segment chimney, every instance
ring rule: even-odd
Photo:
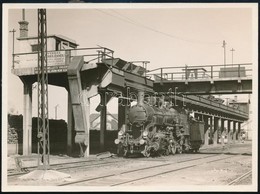
[[[23,38],[28,37],[28,26],[29,22],[25,21],[25,9],[23,9],[22,12],[22,21],[17,22],[20,24],[20,38]]]

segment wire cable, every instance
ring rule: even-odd
[[[146,25],[139,23],[141,22],[136,22],[136,21],[126,16],[125,16],[114,10],[112,10],[113,12],[117,14],[117,15],[112,14],[99,9],[95,9],[98,11],[102,13],[118,19],[131,24],[154,32],[171,38],[180,40],[193,43],[202,44],[214,45],[218,45],[221,43],[215,42],[208,42],[196,40],[189,39],[181,37],[167,33],[157,30]]]

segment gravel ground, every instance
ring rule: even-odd
[[[81,179],[120,173],[124,171],[144,168],[149,166],[160,165],[168,163],[174,163],[174,165],[167,166],[160,169],[156,169],[146,170],[126,175],[122,175],[112,178],[107,178],[101,181],[95,181],[80,185],[102,186],[124,181],[130,178],[134,179],[136,177],[145,176],[173,168],[184,165],[178,162],[186,160],[194,159],[208,156],[208,159],[190,161],[184,163],[191,164],[200,164],[188,169],[184,169],[174,172],[145,179],[130,183],[124,184],[124,187],[131,186],[149,186],[153,187],[156,186],[164,188],[170,188],[176,186],[194,185],[207,186],[213,186],[226,185],[231,181],[252,169],[252,149],[251,142],[242,143],[232,144],[223,146],[218,144],[214,146],[203,146],[198,154],[179,154],[174,156],[170,156],[151,158],[128,158],[130,159],[121,158],[118,162],[104,166],[98,166],[89,168],[71,169],[63,172],[70,174],[71,178],[64,179],[61,181],[42,181],[22,180],[13,177],[8,179],[8,184],[13,186],[18,185],[27,185],[50,186]],[[73,161],[85,160],[87,159],[72,158],[65,156],[51,156],[52,164],[57,163]],[[231,157],[224,160],[221,160],[205,164],[204,161],[210,160],[214,155],[219,155],[216,157]],[[247,178],[235,184],[238,185],[252,185],[252,177],[247,177]],[[8,168],[14,168],[15,166],[13,157],[8,157]],[[36,159],[24,160],[25,166],[35,165]],[[104,159],[101,161],[108,161],[119,160],[116,156],[115,159],[111,158]],[[92,156],[86,160],[100,160],[93,156]]]

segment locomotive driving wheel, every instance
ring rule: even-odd
[[[169,146],[171,152],[174,156],[176,153],[176,151],[177,149],[175,144],[173,144]]]
[[[169,149],[165,149],[164,155],[165,154],[167,157],[170,153],[170,150]]]
[[[146,145],[145,148],[141,153],[146,157],[149,157],[150,155],[150,151]]]
[[[181,154],[183,153],[183,150],[181,145],[178,149],[178,153]]]
[[[118,144],[117,153],[119,157],[123,157],[124,155],[124,149],[122,144],[120,143]]]
[[[150,157],[150,150],[149,152],[148,150],[144,152],[144,156],[146,157]]]

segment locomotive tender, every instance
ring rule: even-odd
[[[131,107],[128,113],[128,123],[118,133],[118,138],[114,140],[118,147],[118,156],[128,156],[135,153],[140,153],[147,157],[154,155],[166,155],[191,151],[197,152],[204,141],[204,123],[191,118],[189,112],[183,108],[177,107],[163,106],[164,102],[151,97],[149,103],[144,101],[144,92],[138,92],[138,100],[137,104]],[[152,103],[151,99],[155,99]]]

